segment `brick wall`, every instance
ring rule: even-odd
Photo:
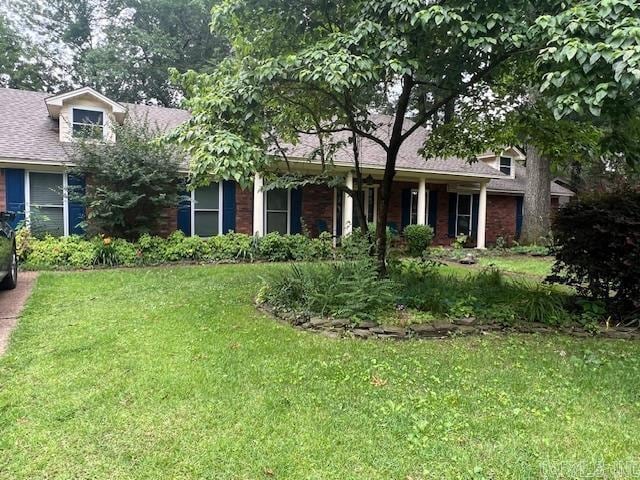
[[[516,210],[517,198],[513,196],[495,195],[487,195],[486,239],[487,245],[495,244],[497,237],[501,236],[509,243],[514,240],[516,232]]]
[[[332,233],[333,223],[333,215],[334,189],[323,185],[310,185],[303,188],[302,197],[302,216],[304,224],[310,231],[312,236],[317,236],[319,233],[317,222],[321,219],[325,223],[328,231]]]
[[[177,224],[177,207],[172,207],[166,209],[161,213],[159,218],[158,225],[153,234],[158,235],[162,237],[167,237],[178,229]]]
[[[236,187],[236,227],[235,232],[253,235],[253,190],[252,188],[245,190],[241,189],[238,184]]]
[[[6,209],[6,195],[5,188],[6,186],[4,173],[4,169],[0,168],[0,211],[5,211]]]

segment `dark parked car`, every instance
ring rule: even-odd
[[[0,212],[0,289],[11,289],[15,288],[17,284],[18,264],[16,249],[15,233],[9,222],[14,219],[14,215],[6,212]]]

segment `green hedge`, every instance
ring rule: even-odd
[[[102,237],[87,239],[79,236],[34,238],[25,230],[18,233],[18,252],[23,268],[30,269],[91,268],[98,266],[127,266],[156,265],[171,262],[221,262],[262,260],[267,261],[305,261],[333,259],[335,254],[330,233],[322,233],[319,238],[311,238],[301,235],[282,235],[271,233],[261,238],[256,238],[245,234],[233,233],[209,238],[187,237],[181,232],[175,232],[166,239],[158,236],[144,235],[136,242]]]

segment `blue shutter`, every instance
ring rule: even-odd
[[[222,220],[223,234],[229,233],[231,231],[235,231],[236,227],[236,183],[231,180],[226,180],[222,182],[223,193]]]
[[[291,189],[291,199],[290,222],[291,222],[290,229],[290,234],[296,234],[301,233],[302,229],[302,223],[301,219],[302,215],[302,188]]]
[[[71,198],[69,202],[69,213],[68,224],[69,234],[73,234],[80,235],[84,234],[84,229],[79,224],[85,220],[85,208],[81,201],[73,197],[84,196],[85,192],[85,179],[79,176],[70,175],[68,177],[68,185],[70,188]]]
[[[186,236],[191,236],[191,209],[190,192],[183,191],[185,192],[180,192],[181,199],[178,206],[177,213],[177,222],[178,230],[182,231]],[[190,198],[183,198],[188,197]]]
[[[410,219],[411,197],[411,189],[407,188],[402,190],[401,195],[401,231],[403,231],[406,226],[410,224]]]
[[[471,237],[477,238],[478,225],[479,207],[479,198],[480,198],[479,194],[473,194],[472,199],[473,197],[472,210],[472,218]]]
[[[438,191],[429,191],[429,198],[428,223],[432,228],[435,236],[436,231],[437,221],[437,211]]]
[[[519,238],[521,233],[523,222],[523,198],[524,197],[520,196],[516,198],[516,238]]]
[[[5,181],[6,201],[7,211],[16,213],[16,216],[14,220],[11,224],[14,228],[25,219],[25,171],[22,169],[11,169],[7,168],[5,171]]]
[[[456,220],[457,198],[457,193],[449,193],[448,219],[448,235],[451,239],[455,237],[456,227]]]

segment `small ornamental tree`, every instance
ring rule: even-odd
[[[99,143],[89,139],[77,141],[71,154],[74,165],[70,173],[86,179],[86,189],[71,191],[70,195],[84,204],[87,214],[87,234],[103,234],[133,240],[145,233],[154,232],[164,209],[177,206],[179,199],[179,193],[184,182],[180,170],[185,156],[174,146],[159,141],[160,133],[153,130],[147,124],[128,122],[121,126],[115,125],[116,142],[112,144]]]
[[[608,311],[618,320],[635,317],[636,322],[640,320],[640,192],[627,189],[583,197],[560,209],[554,221],[553,230],[558,246],[555,251],[556,261],[553,270],[554,274],[548,279],[575,287],[579,293],[604,302],[609,307]]]

